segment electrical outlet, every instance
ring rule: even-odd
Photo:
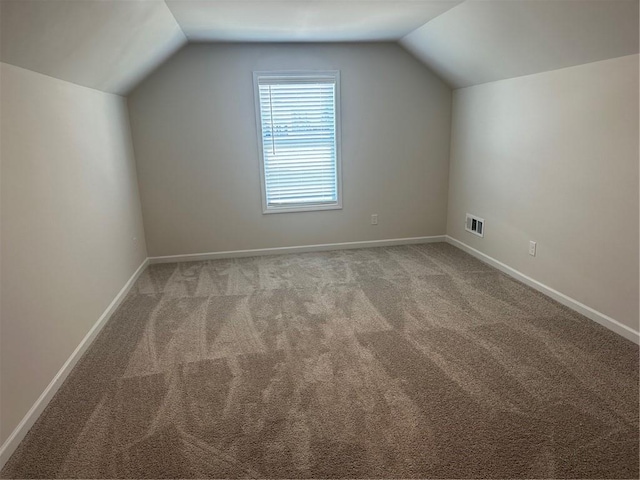
[[[371,224],[373,225],[377,225],[378,223],[378,215],[376,214],[372,214],[371,217]]]
[[[529,254],[532,256],[536,256],[536,250],[537,246],[536,242],[532,241],[530,241],[529,244]]]

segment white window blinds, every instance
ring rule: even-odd
[[[338,132],[338,72],[315,72],[311,74],[285,74],[255,73],[256,102],[262,161],[263,198],[264,212],[340,208]]]

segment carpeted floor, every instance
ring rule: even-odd
[[[3,478],[221,477],[316,478],[358,477],[489,478],[638,478],[638,347],[445,243],[423,245],[150,266],[75,369],[3,470]]]

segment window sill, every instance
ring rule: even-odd
[[[288,207],[269,207],[263,209],[263,214],[295,213],[304,212],[322,211],[329,210],[337,210],[342,209],[342,204],[329,204],[327,205],[318,205],[300,206],[300,205]]]

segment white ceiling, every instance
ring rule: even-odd
[[[375,41],[398,40],[412,31],[461,2],[462,0],[306,0],[299,1],[283,0],[166,0],[167,4],[190,41],[234,41],[297,42]]]
[[[3,0],[0,4],[0,61],[5,62],[81,85],[112,93],[125,94],[152,70],[170,56],[187,41],[164,1],[127,0]]]
[[[467,0],[403,38],[400,43],[454,87],[463,87],[478,84],[638,53],[639,37],[638,0]]]
[[[638,0],[449,0],[165,0],[0,0],[0,61],[12,64],[75,83],[105,91],[125,95],[147,75],[188,41],[236,41],[241,42],[398,41],[455,88],[638,53]]]

